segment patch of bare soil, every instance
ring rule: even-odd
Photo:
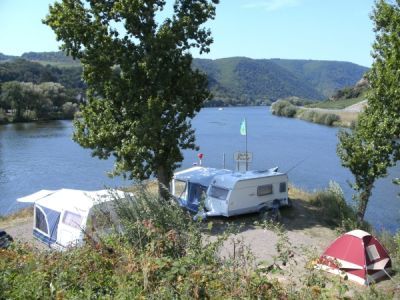
[[[283,231],[276,230],[272,224],[267,226],[262,225],[263,217],[258,214],[241,216],[225,219],[221,218],[215,219],[210,219],[209,222],[213,222],[210,240],[214,240],[221,234],[233,227],[237,228],[236,232],[229,235],[229,237],[223,244],[220,254],[222,258],[232,258],[240,256],[253,256],[256,264],[268,268],[277,268],[282,270],[281,275],[277,275],[278,279],[285,281],[288,276],[293,276],[298,279],[302,278],[308,272],[306,266],[310,260],[319,256],[330,244],[337,236],[337,232],[318,217],[318,210],[306,201],[294,198],[292,206],[281,210],[281,221]],[[288,263],[282,264],[282,256],[286,256]]]

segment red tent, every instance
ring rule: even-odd
[[[369,283],[387,275],[387,271],[391,268],[391,260],[387,252],[377,239],[365,231],[359,230],[354,230],[346,233],[337,239],[328,247],[320,258],[317,267],[326,271],[343,276],[347,276],[349,279],[361,284],[368,285]]]

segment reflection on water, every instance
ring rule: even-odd
[[[200,152],[204,153],[203,163],[208,166],[223,167],[223,154],[225,153],[225,166],[232,169],[236,167],[233,157],[235,152],[245,150],[245,137],[239,133],[241,120],[246,117],[248,133],[248,150],[253,153],[252,169],[264,169],[278,165],[281,171],[289,171],[289,180],[295,185],[308,190],[326,187],[331,179],[338,182],[343,187],[347,199],[351,199],[352,192],[347,181],[353,179],[348,170],[341,167],[340,162],[336,155],[337,129],[297,120],[272,116],[267,107],[243,107],[239,108],[225,108],[222,112],[216,108],[203,109],[193,121],[196,131],[197,143],[200,147]],[[111,179],[107,177],[106,172],[112,169],[112,160],[106,161],[91,157],[89,150],[82,148],[71,140],[73,129],[71,121],[56,121],[39,123],[24,123],[0,126],[0,213],[4,214],[18,208],[15,199],[42,189],[72,188],[92,190],[109,186],[114,187],[129,183],[119,178]],[[392,177],[400,177],[400,167],[391,169],[389,177],[378,181],[367,211],[367,217],[375,226],[395,230],[399,227],[400,199],[396,196],[400,189],[391,183]],[[182,167],[188,167],[197,161],[197,152],[185,151]]]

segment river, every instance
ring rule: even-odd
[[[342,167],[336,153],[337,135],[338,129],[310,123],[304,121],[273,116],[267,107],[237,107],[220,110],[216,108],[204,108],[193,121],[193,126],[196,130],[197,143],[200,147],[200,152],[204,154],[203,165],[215,167],[223,167],[223,156],[225,152],[225,166],[232,169],[236,167],[233,158],[235,152],[245,150],[245,137],[240,135],[240,124],[243,118],[247,118],[248,142],[248,151],[253,153],[253,161],[249,168],[262,169],[278,166],[281,171],[289,171],[289,181],[296,186],[311,191],[315,189],[327,187],[330,180],[338,182],[343,189],[347,200],[351,202],[352,191],[348,183],[352,176],[347,169]],[[71,121],[53,121],[42,123],[27,123],[4,125],[0,126],[0,214],[5,215],[22,207],[14,199],[44,189],[72,188],[90,190],[126,185],[130,183],[120,178],[109,178],[106,172],[112,170],[113,159],[106,161],[91,157],[90,150],[84,149],[71,140],[73,128]],[[400,176],[400,166],[391,169],[388,177],[377,182],[365,216],[377,229],[384,228],[393,232],[400,228],[399,214],[400,210],[400,188],[392,184],[392,178]],[[197,161],[197,152],[185,150],[182,168],[188,167]]]

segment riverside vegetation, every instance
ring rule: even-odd
[[[0,250],[0,299],[7,299],[148,299],[218,299],[222,298],[237,299],[350,299],[389,299],[395,297],[396,287],[379,288],[373,285],[368,288],[361,288],[341,278],[313,269],[319,254],[307,253],[306,276],[294,276],[292,268],[296,264],[291,245],[284,225],[271,222],[263,218],[256,218],[254,225],[275,232],[279,238],[276,244],[277,255],[270,267],[257,263],[251,253],[241,241],[235,239],[236,255],[221,259],[218,253],[225,240],[233,239],[238,228],[234,221],[228,221],[228,229],[214,240],[208,239],[214,223],[197,223],[173,201],[166,201],[147,189],[138,189],[134,195],[125,199],[115,199],[115,205],[119,220],[113,228],[121,228],[125,230],[111,230],[108,235],[100,235],[93,231],[87,231],[85,244],[79,248],[70,248],[64,252],[40,251],[27,244],[15,243],[9,248]],[[345,202],[341,191],[337,184],[331,183],[327,189],[310,194],[291,187],[291,196],[303,199],[315,207],[315,216],[327,221],[340,232],[353,229],[354,212]],[[386,234],[380,238],[390,252],[397,273],[400,256],[400,234],[393,236]],[[103,212],[98,212],[97,220],[108,218]],[[285,280],[278,280],[279,276],[284,276]]]
[[[349,127],[354,128],[357,122],[359,111],[344,111],[342,110],[365,100],[368,94],[370,87],[368,80],[366,78],[362,78],[352,87],[347,87],[338,90],[328,99],[324,101],[316,102],[311,101],[297,97],[290,97],[279,99],[271,105],[271,110],[274,115],[287,117],[291,118],[295,117],[307,121],[329,126]]]
[[[63,119],[72,119],[78,110],[78,106],[83,100],[83,95],[86,87],[80,78],[82,70],[81,66],[73,66],[65,68],[52,65],[48,65],[44,66],[38,63],[29,61],[22,59],[17,59],[0,63],[0,124],[4,123],[28,121],[40,120]]]
[[[291,118],[295,117],[304,120],[324,125],[331,126],[335,126],[342,125],[340,122],[340,118],[337,114],[331,113],[327,113],[314,110],[310,110],[301,108],[293,104],[287,100],[279,100],[271,105],[271,110],[274,115],[287,117]]]
[[[192,64],[193,68],[198,69],[207,75],[209,83],[208,85],[214,97],[206,102],[204,106],[236,106],[269,105],[278,99],[293,96],[310,99],[317,101],[330,97],[334,97],[338,89],[343,89],[356,83],[368,69],[348,62],[305,60],[271,59],[254,59],[243,57],[232,57],[213,60],[194,58]],[[68,89],[78,89],[85,90],[85,85],[81,79],[82,67],[79,60],[75,60],[61,52],[28,52],[19,57],[15,56],[8,56],[0,53],[0,84],[12,80],[39,83],[31,76],[40,68],[47,71],[51,76],[47,81],[58,82]],[[16,62],[30,67],[23,70],[15,66]],[[11,79],[10,74],[14,74]]]

